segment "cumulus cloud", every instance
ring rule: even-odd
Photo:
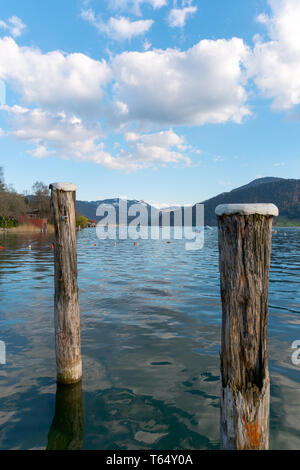
[[[231,122],[241,123],[250,112],[247,103],[247,85],[252,77],[263,96],[270,97],[275,109],[288,109],[300,103],[300,37],[298,31],[300,20],[300,5],[298,0],[270,0],[271,15],[262,14],[256,19],[266,28],[267,38],[257,37],[251,50],[241,39],[202,40],[187,50],[171,49],[154,49],[146,40],[143,52],[125,52],[111,57],[110,61],[95,60],[82,53],[66,54],[60,51],[53,51],[46,54],[34,47],[20,47],[12,37],[0,37],[0,78],[19,93],[22,106],[1,106],[10,116],[10,128],[14,136],[32,146],[32,154],[39,158],[58,156],[94,161],[110,168],[132,170],[158,165],[191,164],[189,154],[201,152],[192,148],[175,132],[169,127]],[[122,18],[112,18],[104,25],[110,28],[115,38],[129,39],[135,34],[142,34],[144,21],[132,21]],[[113,127],[113,131],[120,130],[125,133],[125,145],[113,148],[113,155],[107,151],[104,145],[104,135],[100,121],[106,118]],[[85,10],[86,20],[98,22],[93,10]],[[180,3],[181,10],[192,7],[191,2]]]
[[[18,37],[23,33],[26,28],[26,26],[20,18],[16,16],[12,16],[6,21],[0,20],[0,29],[4,29],[5,31],[14,37]]]
[[[196,13],[197,11],[197,7],[195,6],[189,6],[181,9],[175,8],[174,8],[170,10],[168,18],[169,25],[172,27],[183,27],[185,24],[187,17],[192,15]]]
[[[10,115],[11,132],[17,140],[22,141],[32,146],[30,153],[37,158],[43,158],[51,156],[76,159],[80,161],[90,161],[114,169],[132,171],[153,166],[175,164],[191,165],[191,159],[182,152],[187,148],[184,138],[176,134],[172,129],[151,134],[138,134],[131,132],[126,133],[125,140],[128,145],[127,149],[121,148],[115,156],[106,151],[102,140],[103,134],[98,123],[93,124],[87,123],[75,116],[71,116],[64,113],[52,113],[38,109],[32,109],[16,106],[2,105],[0,110],[5,111]]]
[[[258,89],[267,97],[271,99],[273,108],[279,110],[284,110],[300,103],[300,37],[299,33],[300,15],[300,4],[299,0],[269,0],[272,13],[270,17],[265,14],[261,14],[257,17],[257,21],[265,25],[270,39],[266,41],[257,36],[253,52],[247,64],[249,75],[253,77]]]
[[[139,131],[156,130],[176,125],[197,125],[230,121],[239,122],[249,113],[245,103],[247,98],[241,64],[249,51],[241,39],[210,41],[202,41],[186,51],[172,49],[141,52],[128,52],[115,56],[110,63],[94,60],[83,54],[65,54],[60,51],[55,51],[44,54],[38,49],[18,46],[13,38],[5,37],[0,40],[0,78],[13,86],[20,93],[21,101],[26,107],[17,106],[10,110],[10,123],[16,138],[35,144],[34,155],[40,158],[56,154],[81,159],[86,158],[113,168],[141,168],[143,158],[146,166],[158,161],[165,163],[188,162],[179,141],[172,144],[150,142],[154,137],[142,137],[134,144],[128,144],[130,148],[121,150],[114,158],[104,151],[103,143],[99,142],[101,131],[99,119],[107,117],[116,129],[128,128],[135,122]],[[177,138],[174,133],[155,133],[155,139]],[[106,84],[113,84],[111,93],[104,98]]]
[[[123,107],[123,114],[115,107],[113,118],[122,122],[137,122],[141,127],[146,126],[200,125],[207,123],[220,123],[230,121],[240,123],[245,115],[249,114],[246,104],[247,95],[245,89],[244,73],[241,64],[246,58],[249,50],[241,39],[234,38],[230,40],[204,40],[184,52],[176,49],[156,50],[144,52],[125,52],[115,57],[111,63],[115,81],[114,97]]]
[[[138,168],[143,168],[151,166],[160,165],[175,164],[180,163],[186,166],[191,165],[191,160],[187,155],[183,153],[187,148],[184,138],[175,133],[172,129],[149,134],[140,134],[129,132],[125,134],[125,140],[129,143],[130,151],[123,151],[120,153],[132,162],[135,162]]]
[[[153,20],[145,20],[131,21],[129,18],[123,17],[116,18],[112,17],[109,19],[107,23],[103,22],[100,18],[96,18],[95,14],[93,10],[89,9],[90,10],[83,10],[81,14],[82,18],[88,21],[96,27],[99,33],[104,34],[113,39],[119,41],[132,39],[134,37],[145,34],[151,27],[153,23]]]
[[[52,110],[65,111],[82,114],[98,114],[101,107],[101,100],[103,93],[103,88],[111,78],[110,69],[105,60],[96,61],[81,53],[65,54],[59,51],[55,51],[44,54],[38,49],[26,47],[20,47],[10,36],[0,39],[0,79],[13,85],[21,95],[25,104],[32,103]]]
[[[87,125],[78,117],[68,115],[64,112],[54,113],[37,108],[33,109],[25,108],[17,105],[13,106],[3,105],[0,109],[9,113],[11,130],[13,134],[18,140],[33,143],[36,147],[35,153],[43,156],[41,152],[43,148],[48,152],[54,150],[62,156],[69,157],[76,157],[80,158],[85,154],[94,153],[96,149],[95,142],[101,138],[103,134],[98,123]]]
[[[202,124],[209,122],[225,122],[231,120],[238,122],[249,112],[245,106],[246,98],[241,63],[247,53],[247,48],[241,39],[210,41],[202,41],[186,51],[172,49],[148,51],[144,53],[127,52],[117,56],[112,60],[113,74],[110,65],[104,60],[94,60],[81,53],[65,54],[60,51],[54,51],[44,54],[38,49],[27,47],[21,47],[11,37],[0,38],[0,78],[13,86],[20,94],[23,103],[37,106],[52,111],[60,111],[96,119],[102,112],[102,100],[106,86],[111,80],[115,81],[113,106],[115,118],[126,123],[135,120],[155,126]]]
[[[43,158],[49,156],[56,156],[60,158],[67,158],[76,159],[80,161],[90,161],[107,167],[113,169],[122,169],[129,170],[136,169],[136,165],[132,165],[121,158],[114,157],[104,149],[104,144],[101,140],[102,134],[99,124],[88,124],[84,122],[79,118],[75,116],[69,116],[64,113],[52,113],[38,109],[30,109],[18,106],[10,107],[6,105],[0,106],[0,110],[8,112],[10,116],[11,132],[17,140],[25,142],[32,145],[33,147],[30,153],[37,158]]]

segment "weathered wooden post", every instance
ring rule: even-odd
[[[273,217],[278,215],[278,208],[272,204],[229,204],[217,206],[216,211],[218,218],[222,309],[221,372],[222,387],[221,394],[220,438],[222,449],[244,450],[249,449],[269,449],[269,418],[270,386],[268,366],[267,324],[268,314],[268,293],[271,250],[272,225]]]
[[[51,193],[51,198],[54,214],[55,236],[54,252],[55,272],[55,304],[54,308],[55,318],[56,361],[57,367],[57,381],[63,384],[72,384],[80,381],[82,377],[82,369],[80,335],[80,317],[78,296],[77,273],[76,223],[75,207],[76,191],[76,186],[71,183],[55,183],[50,185]]]

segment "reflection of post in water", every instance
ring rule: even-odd
[[[83,441],[84,424],[82,394],[82,382],[72,385],[64,385],[57,383],[55,415],[48,435],[48,441],[47,450],[78,450],[82,449]]]

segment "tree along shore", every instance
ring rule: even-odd
[[[24,191],[21,195],[10,185],[5,184],[3,167],[0,167],[0,231],[5,231],[14,233],[35,232],[41,232],[40,228],[36,227],[32,224],[22,222],[22,217],[24,221],[24,216],[31,218],[47,219],[47,232],[54,232],[53,219],[53,212],[51,206],[49,186],[40,181],[35,182],[32,187],[31,191]],[[76,227],[85,228],[88,226],[88,219],[79,213],[76,213]]]

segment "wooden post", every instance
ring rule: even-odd
[[[218,218],[222,310],[221,373],[222,386],[221,395],[220,438],[222,449],[244,450],[249,449],[269,449],[269,419],[270,385],[268,366],[267,326],[268,308],[268,293],[272,229],[273,216],[278,216],[278,208],[272,204],[231,204],[217,206],[216,211]]]
[[[54,252],[55,268],[55,329],[56,351],[57,377],[58,382],[65,384],[72,384],[80,381],[82,377],[82,369],[80,335],[80,317],[78,297],[77,272],[76,225],[75,205],[76,193],[76,186],[71,183],[55,183],[50,185],[51,193],[51,198],[54,214],[55,236]]]

